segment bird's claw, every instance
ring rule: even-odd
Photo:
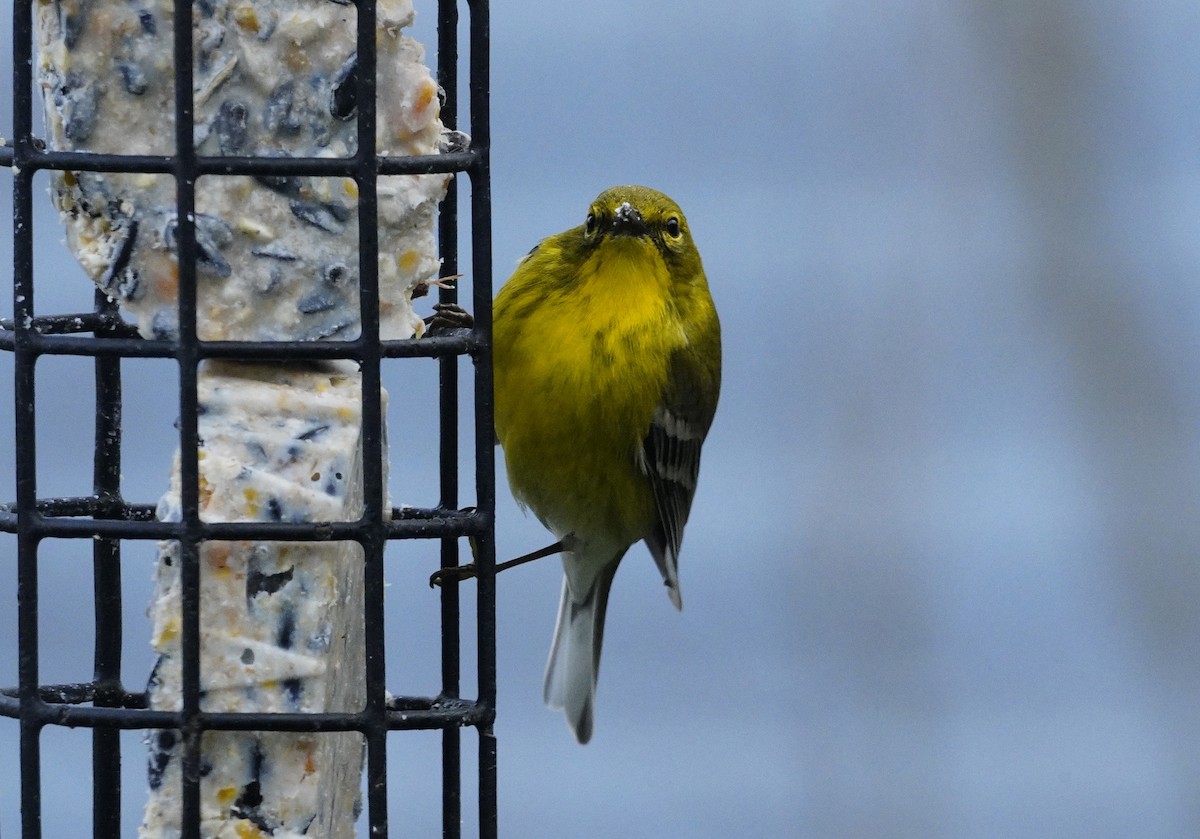
[[[472,315],[456,303],[439,303],[434,305],[435,313],[424,319],[426,326],[426,335],[458,328],[471,328],[475,324]]]
[[[461,582],[477,576],[477,568],[474,562],[463,565],[450,567],[440,569],[430,576],[429,582],[430,588],[440,587],[449,582]]]

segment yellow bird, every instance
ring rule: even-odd
[[[618,186],[599,194],[581,225],[543,240],[524,258],[496,298],[494,314],[495,423],[513,493],[562,543],[564,582],[555,635],[545,675],[544,698],[549,706],[562,709],[579,743],[587,743],[592,734],[594,700],[608,595],[618,564],[630,546],[644,539],[661,573],[673,605],[681,609],[677,560],[697,481],[702,446],[717,406],[721,371],[720,327],[698,251],[681,208],[664,194],[644,186]]]

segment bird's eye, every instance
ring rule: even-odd
[[[596,228],[596,217],[594,213],[589,213],[585,220],[585,234],[590,235],[594,233]]]
[[[673,216],[667,219],[665,227],[668,234],[673,238],[679,238],[681,235],[681,231],[679,219]]]

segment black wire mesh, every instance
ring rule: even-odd
[[[193,148],[192,1],[175,3],[175,154],[158,157],[51,151],[33,133],[32,0],[18,1],[13,8],[13,126],[11,146],[0,148],[0,165],[11,168],[14,201],[13,320],[0,323],[0,351],[11,353],[14,377],[15,501],[0,504],[0,531],[16,534],[18,686],[0,688],[0,716],[15,719],[20,728],[21,836],[42,837],[41,739],[46,726],[80,726],[92,729],[93,837],[117,837],[121,831],[120,730],[175,729],[183,745],[183,837],[200,837],[201,733],[210,730],[301,731],[359,731],[366,738],[366,818],[370,836],[388,836],[387,733],[398,729],[436,729],[442,732],[442,835],[457,838],[462,824],[461,728],[477,728],[480,836],[497,836],[496,803],[494,557],[494,473],[490,339],[489,24],[487,0],[469,0],[469,150],[424,157],[379,156],[375,148],[375,0],[357,0],[357,153],[346,158],[201,157]],[[199,549],[205,541],[230,539],[299,541],[352,540],[362,545],[365,557],[366,707],[359,713],[217,713],[200,710]],[[195,183],[207,174],[334,175],[353,178],[358,186],[361,334],[357,340],[316,342],[203,342],[197,339]],[[362,365],[364,512],[359,521],[326,523],[204,523],[198,513],[197,367],[204,359],[256,360],[351,359]],[[33,177],[42,170],[160,173],[174,177],[178,218],[179,334],[175,340],[146,340],[120,318],[116,303],[97,290],[92,313],[38,313],[33,250]],[[469,177],[474,327],[416,340],[384,341],[379,338],[377,176],[455,172]],[[472,538],[479,569],[477,607],[477,699],[460,698],[460,606],[457,588],[447,585],[441,592],[442,688],[437,698],[385,694],[384,547],[390,539],[440,539],[442,566],[458,565],[460,538]],[[178,712],[149,710],[146,692],[131,691],[121,683],[123,541],[177,539],[182,557],[182,709]],[[122,375],[147,357],[177,362],[182,521],[156,521],[153,504],[128,501],[121,495]],[[439,358],[439,507],[383,509],[381,370],[384,361],[419,357]],[[92,495],[82,497],[40,498],[36,470],[35,367],[40,357],[59,354],[91,357],[96,381]],[[93,546],[95,637],[93,681],[49,686],[39,681],[39,577],[44,539],[90,539]],[[458,358],[466,353],[474,360],[475,509],[459,511]],[[455,0],[438,0],[438,81],[446,95],[441,118],[452,129],[458,118],[459,9]],[[458,273],[459,184],[454,178],[440,209],[439,243],[445,274]],[[441,289],[441,302],[457,302],[453,289]]]

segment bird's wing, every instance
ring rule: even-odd
[[[639,453],[639,466],[651,481],[656,507],[656,525],[646,541],[668,588],[671,599],[676,608],[681,608],[678,577],[678,555],[697,482],[702,445],[715,412],[720,376],[719,347],[716,353],[701,353],[690,347],[676,351],[671,359],[667,385]]]

